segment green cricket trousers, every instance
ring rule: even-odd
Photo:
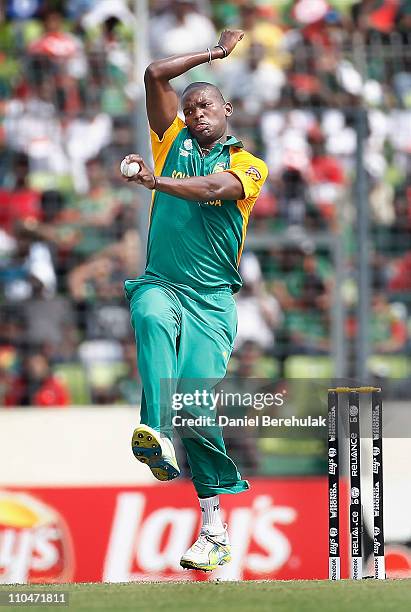
[[[234,298],[229,287],[205,291],[171,283],[147,274],[135,280],[125,281],[125,292],[130,304],[131,318],[137,345],[137,360],[142,382],[141,422],[171,438],[173,418],[176,413],[170,403],[171,393],[178,392],[188,393],[209,386],[209,392],[225,375],[236,332],[237,318]],[[248,482],[242,479],[234,463],[227,455],[221,429],[217,423],[207,426],[176,428],[185,447],[195,489],[200,497],[208,497],[222,493],[238,493],[249,488]],[[208,414],[209,406],[184,406],[178,413],[183,419]]]

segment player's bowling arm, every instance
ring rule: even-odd
[[[148,118],[151,129],[161,138],[176,117],[178,109],[178,99],[177,95],[169,81],[194,67],[207,62],[209,59],[209,52],[206,50],[196,53],[177,55],[151,63],[146,69],[144,78],[146,93],[146,105]],[[225,55],[221,48],[216,48],[211,51],[213,59],[221,58]]]
[[[178,108],[178,96],[170,84],[170,80],[179,76],[191,69],[210,60],[221,59],[229,55],[244,34],[241,30],[226,30],[222,33],[218,44],[224,47],[217,46],[209,50],[172,56],[152,62],[146,69],[144,78],[146,93],[146,103],[147,113],[151,129],[161,138],[176,117]]]

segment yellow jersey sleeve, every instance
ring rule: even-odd
[[[161,139],[158,136],[151,128],[150,130],[151,144],[154,163],[154,172],[156,176],[161,175],[167,155],[174,141],[180,132],[185,127],[185,123],[177,116],[172,123],[164,133]]]
[[[241,244],[238,252],[237,265],[239,265],[244,245],[249,218],[255,202],[268,175],[268,169],[264,161],[241,149],[233,147],[230,151],[230,168],[226,171],[238,177],[243,186],[244,194],[244,198],[237,201],[237,206],[243,219]]]
[[[264,161],[243,150],[235,150],[231,155],[230,163],[230,167],[227,171],[238,177],[242,184],[245,196],[240,202],[248,201],[248,204],[255,202],[268,175],[268,169]]]

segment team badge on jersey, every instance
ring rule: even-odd
[[[180,147],[179,152],[180,156],[187,157],[192,154],[193,146],[192,139],[189,138],[184,140],[183,145],[184,148]]]
[[[225,162],[218,162],[214,167],[213,169],[213,173],[217,173],[222,172],[226,169],[225,166],[226,166]]]
[[[256,181],[261,179],[262,178],[261,174],[258,169],[254,166],[250,166],[246,172],[246,175],[250,176],[252,179]]]

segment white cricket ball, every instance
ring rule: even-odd
[[[121,173],[124,177],[131,178],[137,175],[140,171],[141,167],[139,163],[135,162],[128,163],[124,158],[121,163],[120,169]]]

